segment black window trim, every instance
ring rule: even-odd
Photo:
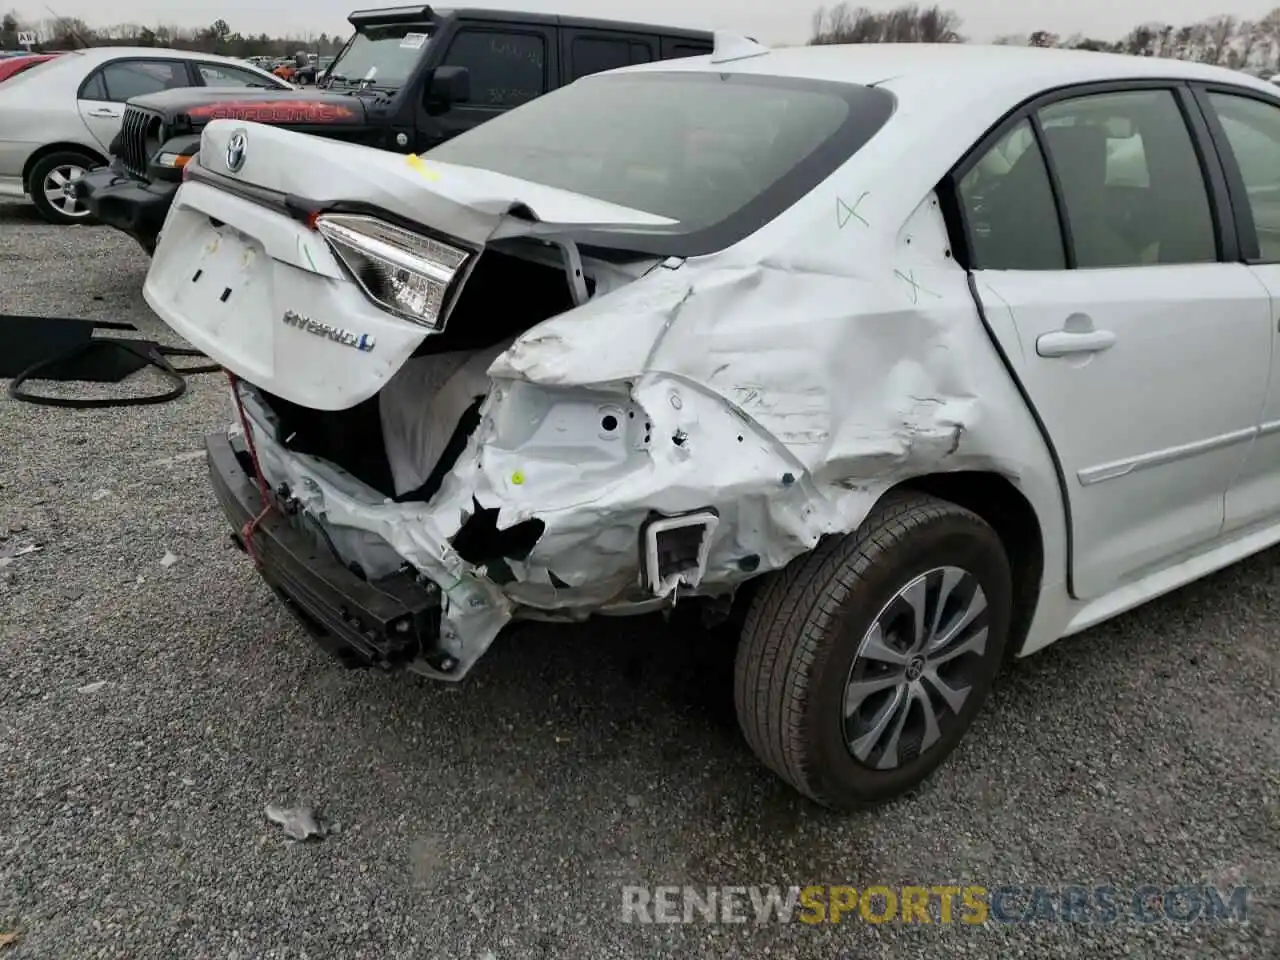
[[[554,28],[545,28],[513,22],[509,26],[502,22],[468,21],[459,24],[452,34],[440,58],[440,66],[448,65],[449,58],[459,37],[467,33],[475,33],[535,37],[543,44],[542,89],[538,96],[543,96],[557,89],[559,84],[553,82],[551,71],[552,47],[559,42],[559,37]],[[513,109],[522,104],[489,104],[468,102],[455,105],[453,109],[476,110],[499,113]]]
[[[1251,99],[1280,110],[1280,97],[1252,88],[1227,83],[1195,81],[1188,86],[1214,146],[1219,163],[1224,173],[1229,203],[1236,225],[1240,261],[1252,265],[1261,265],[1280,262],[1263,258],[1244,179],[1228,137],[1208,96],[1214,93]]]
[[[104,73],[108,67],[124,63],[175,63],[181,65],[189,79],[193,76],[190,59],[167,56],[135,56],[117,57],[100,64],[88,74],[78,87],[76,96],[77,100],[85,99],[83,93],[94,77],[102,77],[103,92],[109,96],[111,92],[109,87],[106,83]],[[128,101],[107,100],[102,102],[107,102],[124,104]]]
[[[972,236],[959,194],[959,183],[999,140],[1025,119],[1030,123],[1048,173],[1064,245],[1070,237],[1069,219],[1064,215],[1060,183],[1052,156],[1045,146],[1037,113],[1052,104],[1081,97],[1152,90],[1169,90],[1174,96],[1185,123],[1204,180],[1214,233],[1218,262],[1239,262],[1241,249],[1238,221],[1220,154],[1201,107],[1197,103],[1192,83],[1184,78],[1141,78],[1075,83],[1046,90],[1017,104],[985,132],[954,166],[938,187],[958,262],[968,271],[985,269],[974,265]],[[1065,269],[1076,269],[1073,249],[1064,248]]]

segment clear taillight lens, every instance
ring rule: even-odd
[[[438,330],[449,286],[467,261],[469,252],[366,215],[336,213],[319,215],[315,220],[315,227],[371,300],[387,311],[418,324]]]

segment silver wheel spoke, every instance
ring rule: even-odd
[[[947,606],[947,601],[958,586],[968,578],[965,572],[956,568],[946,568],[943,572],[937,591],[932,620],[929,630],[929,645],[933,645],[943,625],[942,618]]]
[[[978,587],[974,592],[967,605],[961,613],[946,624],[944,629],[936,630],[929,649],[933,651],[942,650],[957,639],[987,608],[986,598],[982,590]]]
[[[898,766],[898,751],[902,734],[911,711],[911,707],[914,700],[909,688],[904,688],[900,696],[895,699],[895,703],[901,704],[896,709],[896,720],[885,744],[877,767],[881,769],[889,769]]]
[[[851,745],[852,752],[860,760],[865,761],[870,753],[874,749],[886,730],[897,715],[905,699],[905,686],[900,686],[895,692],[893,697],[887,702],[871,721],[870,729]]]
[[[925,729],[918,750],[922,752],[930,747],[940,739],[941,735],[938,719],[929,696],[918,681],[911,687],[912,700],[920,705],[923,714]]]
[[[904,683],[904,679],[900,671],[883,677],[851,681],[847,686],[845,693],[845,717],[852,716],[862,705],[868,697]]]
[[[929,657],[929,664],[935,668],[962,655],[971,653],[980,654],[985,652],[988,630],[984,627],[971,635],[968,639],[961,643],[945,649],[936,654]]]
[[[886,644],[880,623],[876,622],[864,639],[863,643],[858,656],[865,659],[901,666],[906,664],[910,658],[908,654],[893,649]]]
[[[929,635],[926,631],[926,625],[928,598],[928,588],[927,577],[920,577],[907,586],[900,594],[901,598],[909,605],[913,613],[914,623],[910,647],[913,651],[919,649],[927,640]]]
[[[49,175],[49,181],[55,186],[60,188],[66,185],[67,181],[67,177],[59,170],[55,169]]]
[[[957,689],[949,685],[938,673],[935,667],[931,666],[925,669],[921,676],[921,680],[926,683],[945,701],[953,713],[959,713],[970,691],[970,687],[966,686]]]

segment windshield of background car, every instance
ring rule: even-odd
[[[349,46],[339,54],[328,70],[328,78],[338,87],[363,83],[379,87],[399,87],[405,84],[424,53],[430,38],[429,28],[419,25],[392,24],[363,26],[354,36]]]
[[[427,152],[428,159],[484,169],[596,198],[677,221],[677,226],[657,229],[665,238],[684,237],[683,256],[720,249],[750,234],[812,190],[879,130],[894,110],[894,100],[888,92],[858,85],[742,74],[699,72],[641,72],[591,76],[505,113]],[[663,249],[674,254],[680,252],[669,243]]]

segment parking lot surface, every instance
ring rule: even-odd
[[[198,453],[203,435],[231,417],[225,379],[201,374],[181,400],[157,406],[79,412],[0,400],[0,544],[11,557],[0,569],[0,943],[9,957],[297,957],[600,958],[1155,957],[1280,957],[1280,552],[1272,551],[1011,667],[951,762],[913,797],[872,813],[840,817],[812,807],[759,766],[739,736],[731,705],[731,653],[652,619],[513,629],[461,685],[426,684],[410,676],[345,671],[314,647],[230,543]],[[1102,922],[870,923],[853,914],[840,923],[623,923],[624,886],[772,884],[1046,886],[1249,886],[1248,922]],[[0,312],[130,321],[152,338],[176,342],[146,308],[140,292],[148,261],[129,241],[103,228],[42,226],[24,207],[0,206]],[[337,831],[320,841],[294,843],[263,815],[267,804],[307,804]],[[153,392],[159,382],[140,374],[115,390]],[[55,389],[96,396],[103,388],[64,385]]]

